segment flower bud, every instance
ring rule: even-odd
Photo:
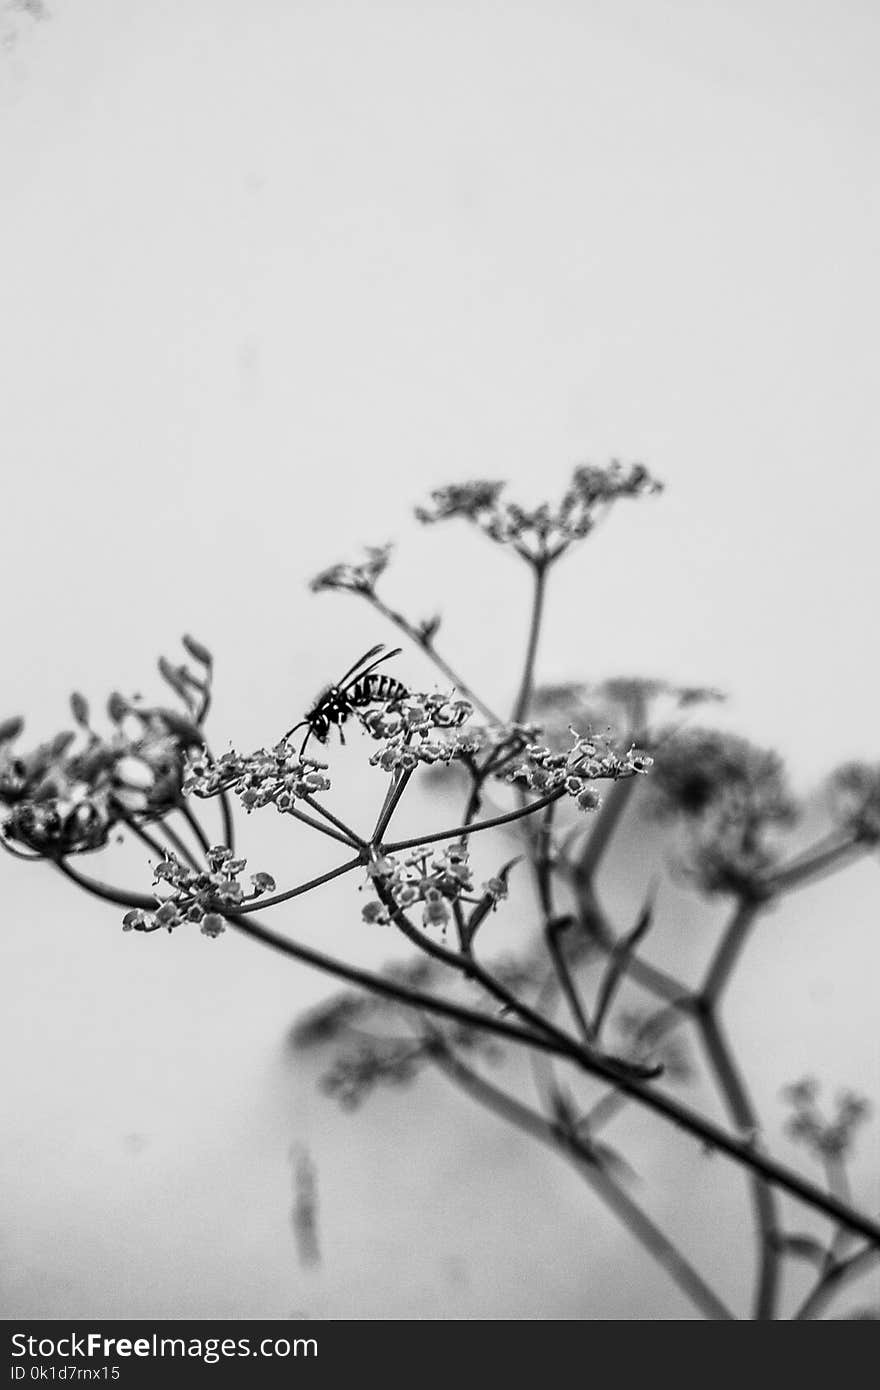
[[[204,666],[209,667],[213,664],[213,660],[211,652],[196,639],[189,634],[184,634],[182,638],[182,644],[188,653],[197,661]]]
[[[130,708],[128,702],[119,692],[113,691],[109,697],[107,703],[107,713],[110,720],[116,724],[120,723]]]
[[[78,692],[73,692],[70,697],[70,706],[75,721],[83,727],[88,727],[90,710],[88,702],[82,694]]]

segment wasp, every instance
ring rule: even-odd
[[[367,705],[404,699],[411,693],[401,682],[383,673],[376,674],[377,667],[401,653],[402,649],[398,648],[381,655],[385,645],[379,644],[362,655],[339,680],[327,687],[318,697],[303,719],[293,726],[284,737],[286,741],[299,728],[306,727],[307,731],[300,752],[301,758],[311,737],[323,744],[327,742],[331,728],[335,725],[339,730],[341,743],[345,742],[342,726],[351,716],[360,717],[359,710]]]

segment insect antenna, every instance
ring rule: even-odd
[[[285,742],[289,740],[294,732],[301,727],[307,726],[310,722],[306,719],[302,719],[289,729],[283,737],[283,741]]]
[[[357,672],[362,665],[370,660],[384,650],[384,644],[379,643],[375,646],[358,658],[348,670],[337,680],[336,685],[340,687],[352,676]]]

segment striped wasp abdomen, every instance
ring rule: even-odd
[[[357,716],[359,710],[367,706],[406,698],[410,692],[401,682],[384,673],[376,674],[376,667],[400,654],[400,648],[384,653],[384,644],[379,644],[362,655],[339,680],[325,689],[302,719],[284,736],[288,739],[297,728],[307,727],[300,754],[304,753],[310,738],[326,743],[332,728],[337,726],[344,744],[343,725],[352,715]]]

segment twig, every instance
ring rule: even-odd
[[[758,1272],[754,1302],[754,1320],[774,1319],[778,1294],[780,1254],[778,1243],[779,1211],[775,1195],[770,1185],[754,1170],[749,1176],[758,1235]],[[696,1013],[696,1022],[712,1069],[732,1120],[752,1143],[757,1143],[758,1119],[744,1083],[737,1069],[718,1020],[709,1010]]]
[[[523,670],[520,685],[511,716],[511,722],[516,724],[524,722],[527,715],[533,690],[535,665],[538,645],[541,629],[546,591],[546,583],[549,566],[547,560],[532,560],[532,566],[534,583],[530,624]]]
[[[346,837],[349,842],[361,848],[366,848],[367,842],[349,826],[310,795],[306,795],[302,800]]]
[[[382,847],[388,854],[448,839],[458,838],[492,828],[513,822],[544,808],[564,795],[564,789],[557,789],[541,798],[511,812],[481,821],[466,823],[444,831],[434,832],[402,841],[386,844]]]
[[[235,918],[286,902],[352,871],[363,863],[363,859],[359,856],[337,867],[295,887],[268,898],[263,898],[236,908]]]
[[[113,904],[130,908],[138,908],[155,911],[157,905],[156,899],[133,891],[119,889],[87,876],[72,868],[63,859],[51,859],[50,861],[62,874],[90,894]]]
[[[867,1245],[843,1261],[838,1261],[821,1275],[818,1281],[794,1315],[794,1320],[806,1320],[815,1319],[841,1287],[852,1279],[865,1272],[866,1268],[880,1256],[880,1248],[874,1245]]]

